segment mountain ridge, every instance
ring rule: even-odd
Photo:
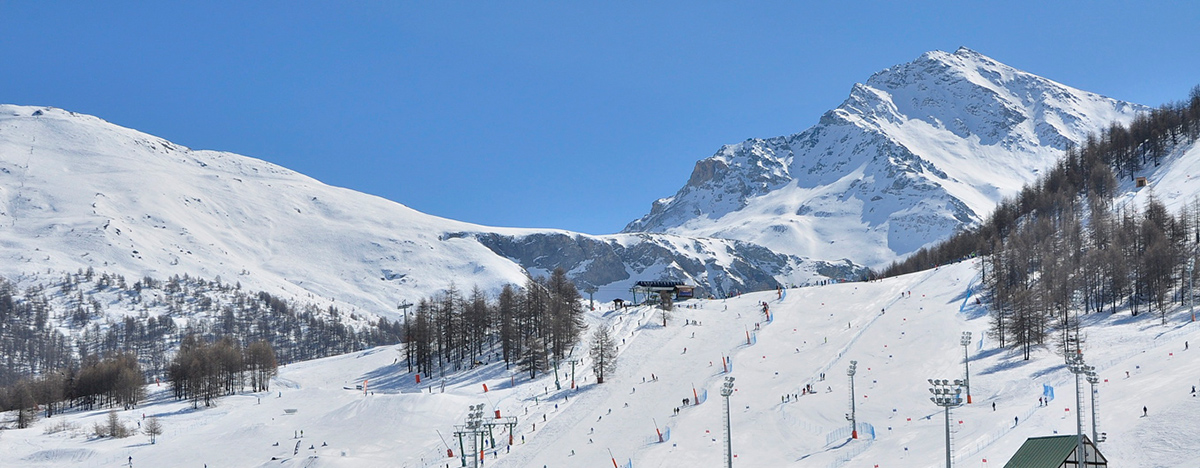
[[[257,159],[219,151],[195,150],[96,118],[59,109],[0,105],[0,258],[8,259],[0,273],[16,280],[34,271],[74,271],[91,267],[135,278],[186,274],[241,283],[250,288],[307,300],[311,295],[343,310],[365,309],[381,315],[395,314],[396,304],[429,296],[456,282],[464,286],[476,284],[495,293],[505,283],[523,284],[526,274],[546,273],[559,263],[579,278],[605,278],[606,283],[581,282],[580,286],[600,286],[602,300],[620,296],[638,279],[679,279],[695,283],[711,294],[773,288],[784,282],[803,284],[821,276],[815,271],[836,271],[823,264],[808,265],[804,258],[778,255],[745,242],[683,238],[674,235],[624,234],[593,236],[558,230],[489,227],[427,215],[390,200],[324,184],[303,174]],[[584,261],[588,251],[607,254],[609,265]],[[522,251],[538,244],[550,249],[535,256]],[[573,243],[587,246],[569,251],[560,248]]]
[[[716,154],[697,163],[687,184],[674,195],[656,201],[648,214],[629,223],[621,232],[663,232],[681,235],[732,238],[760,244],[779,252],[815,259],[846,259],[869,266],[879,266],[976,223],[1003,197],[1014,193],[1057,159],[1067,147],[1115,121],[1124,123],[1148,108],[1082,91],[1012,68],[965,47],[953,53],[930,51],[913,61],[876,72],[864,83],[855,84],[844,103],[824,114],[816,125],[798,133],[771,138],[754,138],[722,147]]]
[[[912,62],[890,67],[853,86],[849,98],[802,133],[723,146],[714,156],[698,161],[687,184],[674,196],[656,201],[651,213],[614,235],[594,236],[560,230],[488,227],[426,215],[394,201],[333,186],[265,161],[219,151],[195,150],[91,116],[50,108],[0,105],[0,258],[10,259],[0,273],[17,279],[29,269],[70,271],[91,266],[132,277],[193,273],[291,297],[314,296],[347,311],[360,307],[382,315],[396,314],[394,305],[434,294],[454,282],[479,285],[491,291],[561,265],[581,287],[598,287],[601,300],[620,297],[639,279],[679,279],[701,285],[703,293],[719,295],[864,276],[862,265],[877,266],[975,223],[995,202],[1037,176],[1037,165],[1053,162],[1060,148],[1115,119],[1128,118],[1144,108],[1081,91],[1014,69],[964,47],[953,54],[932,50]]]

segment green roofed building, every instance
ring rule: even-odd
[[[1003,468],[1107,468],[1107,461],[1085,434],[1083,438],[1085,457],[1085,463],[1081,466],[1076,456],[1077,435],[1062,435],[1055,436],[1028,438]]]

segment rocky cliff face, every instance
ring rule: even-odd
[[[630,223],[623,232],[654,232],[736,239],[759,244],[784,254],[830,260],[848,259],[877,267],[980,221],[1004,196],[1012,195],[1061,156],[1065,148],[1115,121],[1126,122],[1147,108],[1071,88],[1013,68],[965,48],[953,53],[930,51],[914,61],[883,70],[852,88],[850,96],[837,108],[826,113],[816,125],[800,133],[768,139],[753,139],[723,147],[714,155],[698,162],[687,184],[673,196],[656,201],[647,215]]]
[[[459,233],[455,236],[473,238],[497,254],[514,262],[533,273],[541,273],[562,267],[581,288],[595,287],[605,292],[604,297],[613,297],[628,290],[637,280],[678,279],[700,287],[699,296],[709,295],[723,297],[736,293],[776,288],[781,285],[804,284],[825,279],[853,279],[861,277],[866,273],[864,268],[848,263],[811,262],[798,257],[779,254],[763,247],[745,242],[721,239],[700,239],[658,234],[592,236],[564,233],[538,233],[516,236],[493,233]]]

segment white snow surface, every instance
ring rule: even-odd
[[[194,409],[169,397],[165,388],[151,384],[149,402],[117,414],[130,426],[145,416],[159,416],[166,430],[152,446],[144,434],[125,439],[92,439],[90,425],[105,418],[106,410],[71,412],[38,421],[29,429],[0,431],[0,466],[61,467],[124,465],[132,457],[133,466],[459,467],[459,459],[446,458],[447,445],[460,456],[454,425],[463,425],[468,405],[484,404],[484,414],[518,417],[513,446],[502,426],[494,431],[497,447],[486,449],[483,466],[535,467],[619,466],[651,467],[720,466],[723,462],[723,403],[718,391],[726,375],[737,379],[730,401],[734,467],[815,466],[943,467],[944,413],[930,402],[927,378],[961,379],[964,371],[960,332],[973,332],[969,353],[971,403],[950,411],[956,467],[1001,467],[1027,437],[1075,433],[1074,377],[1064,368],[1062,356],[1042,347],[1027,361],[985,336],[988,320],[983,306],[976,304],[980,286],[974,259],[932,270],[870,283],[850,283],[749,294],[737,298],[682,302],[665,328],[652,309],[600,310],[587,316],[591,328],[611,327],[620,343],[618,370],[596,385],[582,347],[575,350],[577,389],[570,389],[569,364],[560,366],[561,391],[550,373],[533,380],[493,359],[481,367],[415,382],[398,347],[385,347],[282,367],[270,391],[222,398],[215,407]],[[1112,467],[1200,467],[1193,436],[1200,432],[1200,399],[1191,394],[1200,366],[1186,342],[1200,340],[1200,329],[1184,307],[1173,310],[1164,326],[1155,313],[1132,317],[1126,312],[1084,316],[1084,357],[1098,371],[1097,424],[1109,439],[1099,446]],[[846,418],[853,397],[857,421],[874,427],[850,441]],[[1055,399],[1040,407],[1043,385],[1054,386]],[[858,361],[852,396],[846,371],[851,360]],[[783,394],[800,392],[809,383],[817,392],[781,401]],[[699,405],[681,406],[681,400],[708,393]],[[765,321],[759,303],[767,302],[774,320]],[[732,357],[733,372],[723,373],[721,358]],[[1084,383],[1084,411],[1090,413],[1090,396]],[[1091,418],[1084,416],[1084,431],[1091,433]],[[659,444],[656,429],[670,435]]]
[[[0,273],[13,279],[51,269],[71,271],[92,266],[97,270],[124,274],[132,280],[148,275],[159,279],[186,273],[293,296],[313,295],[380,311],[394,308],[396,294],[445,287],[451,278],[471,276],[484,284],[522,279],[521,269],[467,239],[439,239],[446,230],[475,230],[481,227],[426,215],[385,199],[330,186],[264,161],[224,152],[190,150],[159,138],[104,122],[97,118],[59,110],[0,105],[0,258],[5,258]]]
[[[676,195],[656,201],[650,213],[626,226],[626,232],[666,232],[680,235],[721,237],[757,243],[782,253],[823,260],[847,260],[877,268],[983,220],[1004,197],[1012,196],[1060,158],[1068,145],[1077,144],[1115,122],[1126,123],[1149,108],[1075,89],[1003,64],[970,49],[962,48],[953,53],[931,51],[910,62],[882,70],[852,89],[849,97],[837,108],[824,115],[818,124],[798,134],[726,145],[713,156],[698,162],[690,180]]]
[[[1137,188],[1134,180],[1123,180],[1119,182],[1122,189],[1126,190],[1125,194],[1118,198],[1119,206],[1131,203],[1139,209],[1143,208],[1151,196],[1163,204],[1171,213],[1175,214],[1186,205],[1200,203],[1200,149],[1200,141],[1189,145],[1181,146],[1170,151],[1159,166],[1145,168],[1137,174],[1146,177],[1148,183],[1146,187]]]
[[[426,215],[390,200],[329,185],[265,161],[226,152],[194,150],[90,116],[53,108],[0,105],[0,275],[23,286],[91,267],[98,271],[125,275],[132,282],[146,275],[158,279],[187,274],[300,300],[381,315],[398,315],[395,305],[427,297],[455,283],[462,289],[477,286],[494,293],[505,283],[523,284],[527,273],[521,265],[486,248],[472,234],[485,233],[519,237],[540,234],[560,234],[606,244],[663,246],[695,264],[727,267],[743,260],[732,256],[729,240],[682,238],[674,235],[626,234],[591,236],[559,230],[488,227]],[[774,272],[782,283],[804,284],[820,275],[794,258],[790,268]],[[597,299],[610,299],[628,291],[628,284],[656,273],[630,267],[627,280],[600,291]],[[679,279],[703,285],[708,281],[707,274]]]

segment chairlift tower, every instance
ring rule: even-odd
[[[561,382],[559,374],[559,370],[558,366],[559,362],[558,358],[553,359],[553,365],[555,377],[555,382],[556,390],[561,390]]]
[[[575,378],[575,369],[577,364],[581,362],[579,361],[581,360],[572,358],[567,360],[567,363],[571,364],[571,384],[570,389],[576,389]]]
[[[408,323],[408,314],[407,309],[413,306],[413,304],[409,302],[405,301],[398,305],[398,309],[402,310],[402,313],[404,317],[403,334],[403,343],[404,341],[406,360],[409,373],[412,373],[411,348],[410,350],[411,345],[410,340],[411,340],[410,331]]]
[[[503,427],[507,428],[509,434],[508,441],[508,445],[513,445],[513,431],[518,422],[516,417],[508,416],[510,417],[498,418],[497,419],[489,422],[482,423],[482,426],[487,429],[487,433],[490,443],[489,445],[493,448],[497,447],[493,431],[497,427]]]
[[[583,290],[589,295],[589,310],[593,311],[595,310],[594,301],[594,294],[599,291],[594,285],[590,285]]]

